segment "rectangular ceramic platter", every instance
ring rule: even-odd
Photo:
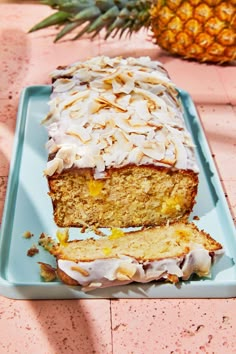
[[[38,262],[45,262],[55,266],[55,259],[39,246],[39,253],[32,257],[27,256],[27,251],[33,244],[37,244],[39,236],[43,231],[55,237],[57,227],[54,222],[51,201],[47,194],[48,190],[47,182],[43,174],[47,159],[45,144],[48,138],[46,130],[39,124],[47,113],[50,90],[50,86],[32,86],[25,89],[21,96],[18,114],[14,150],[11,165],[6,199],[1,229],[0,250],[0,294],[10,298],[21,299],[57,299],[80,298],[201,298],[232,297],[236,296],[236,237],[235,228],[213,160],[194,105],[189,95],[184,91],[180,90],[180,96],[185,112],[186,123],[193,137],[196,147],[197,157],[200,168],[200,182],[197,202],[191,217],[197,215],[201,220],[195,221],[198,226],[211,234],[217,241],[221,242],[225,249],[225,256],[213,267],[211,279],[196,279],[181,283],[177,286],[168,283],[154,282],[143,284],[134,283],[127,285],[96,290],[84,294],[79,286],[75,287],[66,286],[58,281],[47,283],[41,279]],[[90,233],[80,234],[80,229],[70,229],[70,238],[78,238],[91,237]],[[35,235],[30,239],[26,239],[22,236],[28,230]]]

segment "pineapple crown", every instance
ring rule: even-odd
[[[153,1],[149,0],[134,0],[132,1],[126,0],[46,0],[41,0],[40,2],[51,7],[57,11],[31,28],[29,32],[33,32],[47,27],[56,25],[63,26],[55,38],[55,42],[59,40],[67,34],[74,30],[78,27],[78,31],[73,40],[80,38],[85,33],[91,34],[91,38],[96,37],[101,30],[105,28],[106,32],[105,39],[112,35],[116,36],[117,34],[121,37],[125,33],[129,35],[140,30],[142,28],[148,28],[150,25],[150,11]]]
[[[99,34],[102,29],[106,39],[112,35],[113,37],[125,34],[129,36],[134,32],[138,31],[142,28],[150,28],[152,33],[153,40],[162,48],[175,55],[179,55],[184,58],[207,62],[222,63],[236,60],[236,0],[228,0],[224,1],[218,0],[40,0],[41,3],[47,5],[56,10],[53,14],[43,20],[31,28],[30,32],[56,25],[59,27],[59,32],[56,36],[54,42],[58,41],[67,34],[75,30],[75,36],[69,39],[78,39],[86,33],[92,38]]]

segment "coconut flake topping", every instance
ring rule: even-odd
[[[48,152],[54,156],[48,163],[44,173],[50,176],[71,167],[86,168],[93,168],[95,178],[104,178],[106,169],[113,167],[121,167],[127,164],[165,166],[181,169],[190,169],[198,173],[198,169],[194,155],[194,149],[191,137],[186,128],[181,105],[177,97],[178,93],[174,85],[169,78],[161,63],[152,61],[147,57],[125,59],[120,57],[112,58],[101,56],[82,62],[77,62],[65,68],[55,70],[51,75],[54,80],[48,114],[43,123],[47,128],[49,139],[46,145]]]

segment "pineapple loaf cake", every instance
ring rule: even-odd
[[[82,290],[87,291],[99,288],[127,284],[134,282],[145,283],[153,281],[168,281],[172,283],[177,283],[181,280],[188,280],[192,274],[196,274],[200,277],[210,276],[212,266],[224,253],[223,247],[208,234],[202,230],[198,229],[194,223],[177,222],[170,225],[158,226],[141,230],[124,233],[122,230],[114,230],[110,236],[101,237],[97,239],[74,240],[68,241],[69,236],[67,231],[58,235],[59,243],[55,241],[49,236],[42,234],[39,240],[39,244],[47,249],[50,253],[56,257],[57,263],[57,267],[56,271],[59,278],[67,285],[82,285]]]
[[[52,74],[52,90],[49,106],[49,112],[43,121],[49,136],[46,146],[49,157],[44,173],[48,178],[49,192],[53,206],[55,223],[60,227],[121,227],[153,226],[181,220],[187,220],[194,206],[198,185],[198,171],[193,142],[184,122],[183,108],[179,99],[177,90],[161,63],[152,60],[148,57],[132,58],[99,56],[64,67],[58,67]]]

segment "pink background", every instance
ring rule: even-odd
[[[86,354],[99,353],[104,354],[205,353],[236,353],[236,299],[203,299],[167,300],[163,299],[127,300],[80,300],[46,301],[18,301],[0,297],[0,353],[16,353],[55,354],[71,353]],[[92,56],[103,54],[110,55],[137,56],[148,55],[153,59],[161,61],[169,72],[172,79],[179,87],[188,91],[191,95],[199,112],[206,135],[215,160],[234,220],[236,213],[236,179],[235,175],[236,157],[236,68],[234,64],[221,66],[195,63],[171,57],[162,51],[149,40],[146,32],[141,32],[130,39],[111,39],[105,43],[101,38],[92,42],[86,38],[75,42],[66,41],[56,44],[52,44],[55,31],[51,29],[27,35],[28,29],[52,11],[46,6],[26,4],[5,4],[0,0],[0,67],[1,71],[0,82],[0,220],[1,220],[16,120],[16,115],[20,92],[25,86],[37,84],[46,84],[50,82],[48,75],[55,67]]]

